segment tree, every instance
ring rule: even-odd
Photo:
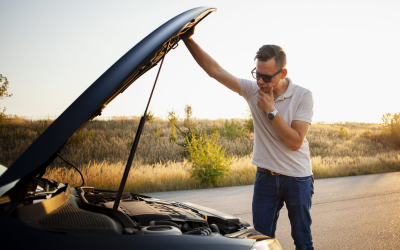
[[[0,100],[12,96],[12,94],[8,93],[8,87],[9,83],[6,77],[4,77],[2,76],[4,75],[0,74]],[[1,107],[0,109],[0,133],[2,129],[2,128],[6,118],[4,113],[6,110],[5,106],[1,111]]]
[[[0,76],[0,99],[6,98],[7,97],[11,97],[12,95],[7,92],[9,83],[6,77],[3,77],[1,73]]]
[[[192,108],[191,106],[187,104],[184,109],[185,114],[184,125],[188,127],[191,127],[192,123]]]

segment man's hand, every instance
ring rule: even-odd
[[[271,87],[268,93],[269,93],[269,96],[260,89],[259,88],[258,95],[258,99],[257,104],[264,112],[269,113],[275,110],[274,102],[273,87]]]
[[[194,33],[195,32],[195,28],[194,26],[192,27],[184,33],[185,34],[180,35],[180,38],[185,41],[186,39],[186,41],[189,40]]]

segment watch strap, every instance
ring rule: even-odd
[[[267,117],[271,122],[273,120],[278,112],[278,111],[276,108],[275,110],[269,113],[268,113]]]

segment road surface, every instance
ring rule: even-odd
[[[313,221],[312,231],[315,249],[400,249],[400,172],[392,173],[346,177],[315,180],[314,186],[315,192],[311,212]],[[153,197],[172,201],[189,202],[205,206],[237,216],[252,224],[251,206],[253,191],[253,185],[195,190],[153,193],[144,194]],[[290,233],[290,226],[285,206],[281,211],[276,234],[277,238],[284,249],[295,249]]]

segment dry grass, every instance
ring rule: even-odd
[[[318,123],[311,126],[307,136],[309,142],[312,159],[313,171],[316,178],[321,178],[400,171],[400,151],[395,149],[394,145],[380,132],[381,124],[357,123],[340,123],[328,124]],[[128,145],[134,140],[139,118],[135,117],[116,117],[118,118],[92,121],[83,131],[74,136],[61,153],[65,158],[82,170],[88,185],[103,189],[117,190],[130,149]],[[202,188],[206,188],[190,178],[189,170],[192,166],[185,159],[181,146],[169,141],[170,133],[170,126],[167,121],[157,118],[154,122],[146,124],[138,148],[126,188],[129,192],[148,192]],[[0,163],[8,167],[44,130],[53,121],[49,120],[28,120],[14,117],[0,130]],[[251,133],[239,139],[230,139],[222,136],[221,141],[229,156],[235,156],[231,174],[220,182],[217,186],[230,186],[250,184],[254,183],[255,166],[251,165],[251,160],[250,156],[253,148],[253,134]],[[61,160],[56,159],[46,175],[56,180],[80,185],[80,177],[74,170],[70,170]],[[225,120],[195,120],[206,132],[216,128],[222,132]],[[244,121],[236,120],[242,127]],[[182,125],[182,121],[178,121],[178,125]]]
[[[168,162],[164,164],[159,163],[152,165],[146,165],[134,166],[131,170],[124,190],[135,193],[143,193],[208,188],[208,186],[202,185],[198,182],[190,178],[190,174],[191,164],[185,160],[184,162]],[[380,154],[375,157],[360,157],[354,158],[348,157],[327,157],[323,158],[319,156],[312,157],[313,170],[315,178],[319,178],[336,177],[354,175],[380,173],[394,171],[400,171],[400,153],[393,152],[386,154]],[[111,164],[104,162],[98,164],[92,162],[83,167],[82,171],[86,181],[85,185],[107,190],[117,190],[126,164],[121,162],[115,164]],[[216,186],[220,187],[244,185],[254,184],[256,168],[251,162],[251,156],[247,156],[239,158],[234,157],[234,163],[231,167],[231,173],[225,178],[220,181]],[[73,186],[81,184],[80,176],[73,169],[59,168],[54,168],[46,173],[45,177],[61,182],[65,182],[72,183]]]
[[[185,160],[182,162],[175,162],[159,163],[152,165],[136,165],[131,170],[125,188],[126,191],[137,193],[168,191],[195,189],[208,187],[190,178],[190,174],[191,164]],[[117,190],[123,174],[125,166],[122,162],[111,164],[104,162],[98,164],[92,162],[82,168],[82,173],[85,177],[85,186],[93,186],[98,189]],[[230,175],[220,181],[217,186],[221,187],[228,186],[246,185],[254,183],[255,166],[251,164],[251,157],[247,156],[240,158],[235,158],[234,163],[231,167],[231,171]],[[76,173],[74,169],[58,168],[54,168],[47,172],[44,177],[52,179],[61,182],[67,182],[73,185],[81,185],[81,180],[80,175]]]
[[[95,120],[89,123],[86,127],[73,137],[60,154],[78,167],[82,167],[92,161],[99,162],[107,161],[111,164],[115,164],[128,158],[131,144],[135,137],[140,118],[136,117],[115,117],[109,120]],[[169,141],[170,133],[170,126],[167,121],[156,118],[155,122],[151,123],[146,123],[140,141],[138,149],[135,156],[135,161],[140,165],[171,161],[180,162],[184,161],[184,154],[182,154],[182,148],[175,143]],[[0,164],[6,166],[10,166],[23,152],[44,130],[47,126],[51,124],[52,120],[32,120],[17,118],[12,118],[4,127],[0,134]],[[236,140],[232,140],[225,138],[221,138],[221,143],[226,149],[226,153],[231,156],[242,156],[249,155],[252,151],[253,136],[250,134],[245,137]],[[196,120],[205,131],[212,131],[213,126],[222,127],[225,120],[210,121],[212,120]],[[52,165],[52,167],[59,167],[66,166],[62,161],[57,159]],[[157,130],[161,131],[160,135],[155,134]],[[182,126],[183,121],[179,121],[178,125]]]
[[[357,175],[370,174],[382,173],[400,171],[400,152],[395,152],[391,152],[378,154],[374,156],[362,156],[352,157],[348,156],[342,157],[325,157],[317,156],[311,158],[313,169],[313,171],[315,178],[324,178],[337,177]]]

